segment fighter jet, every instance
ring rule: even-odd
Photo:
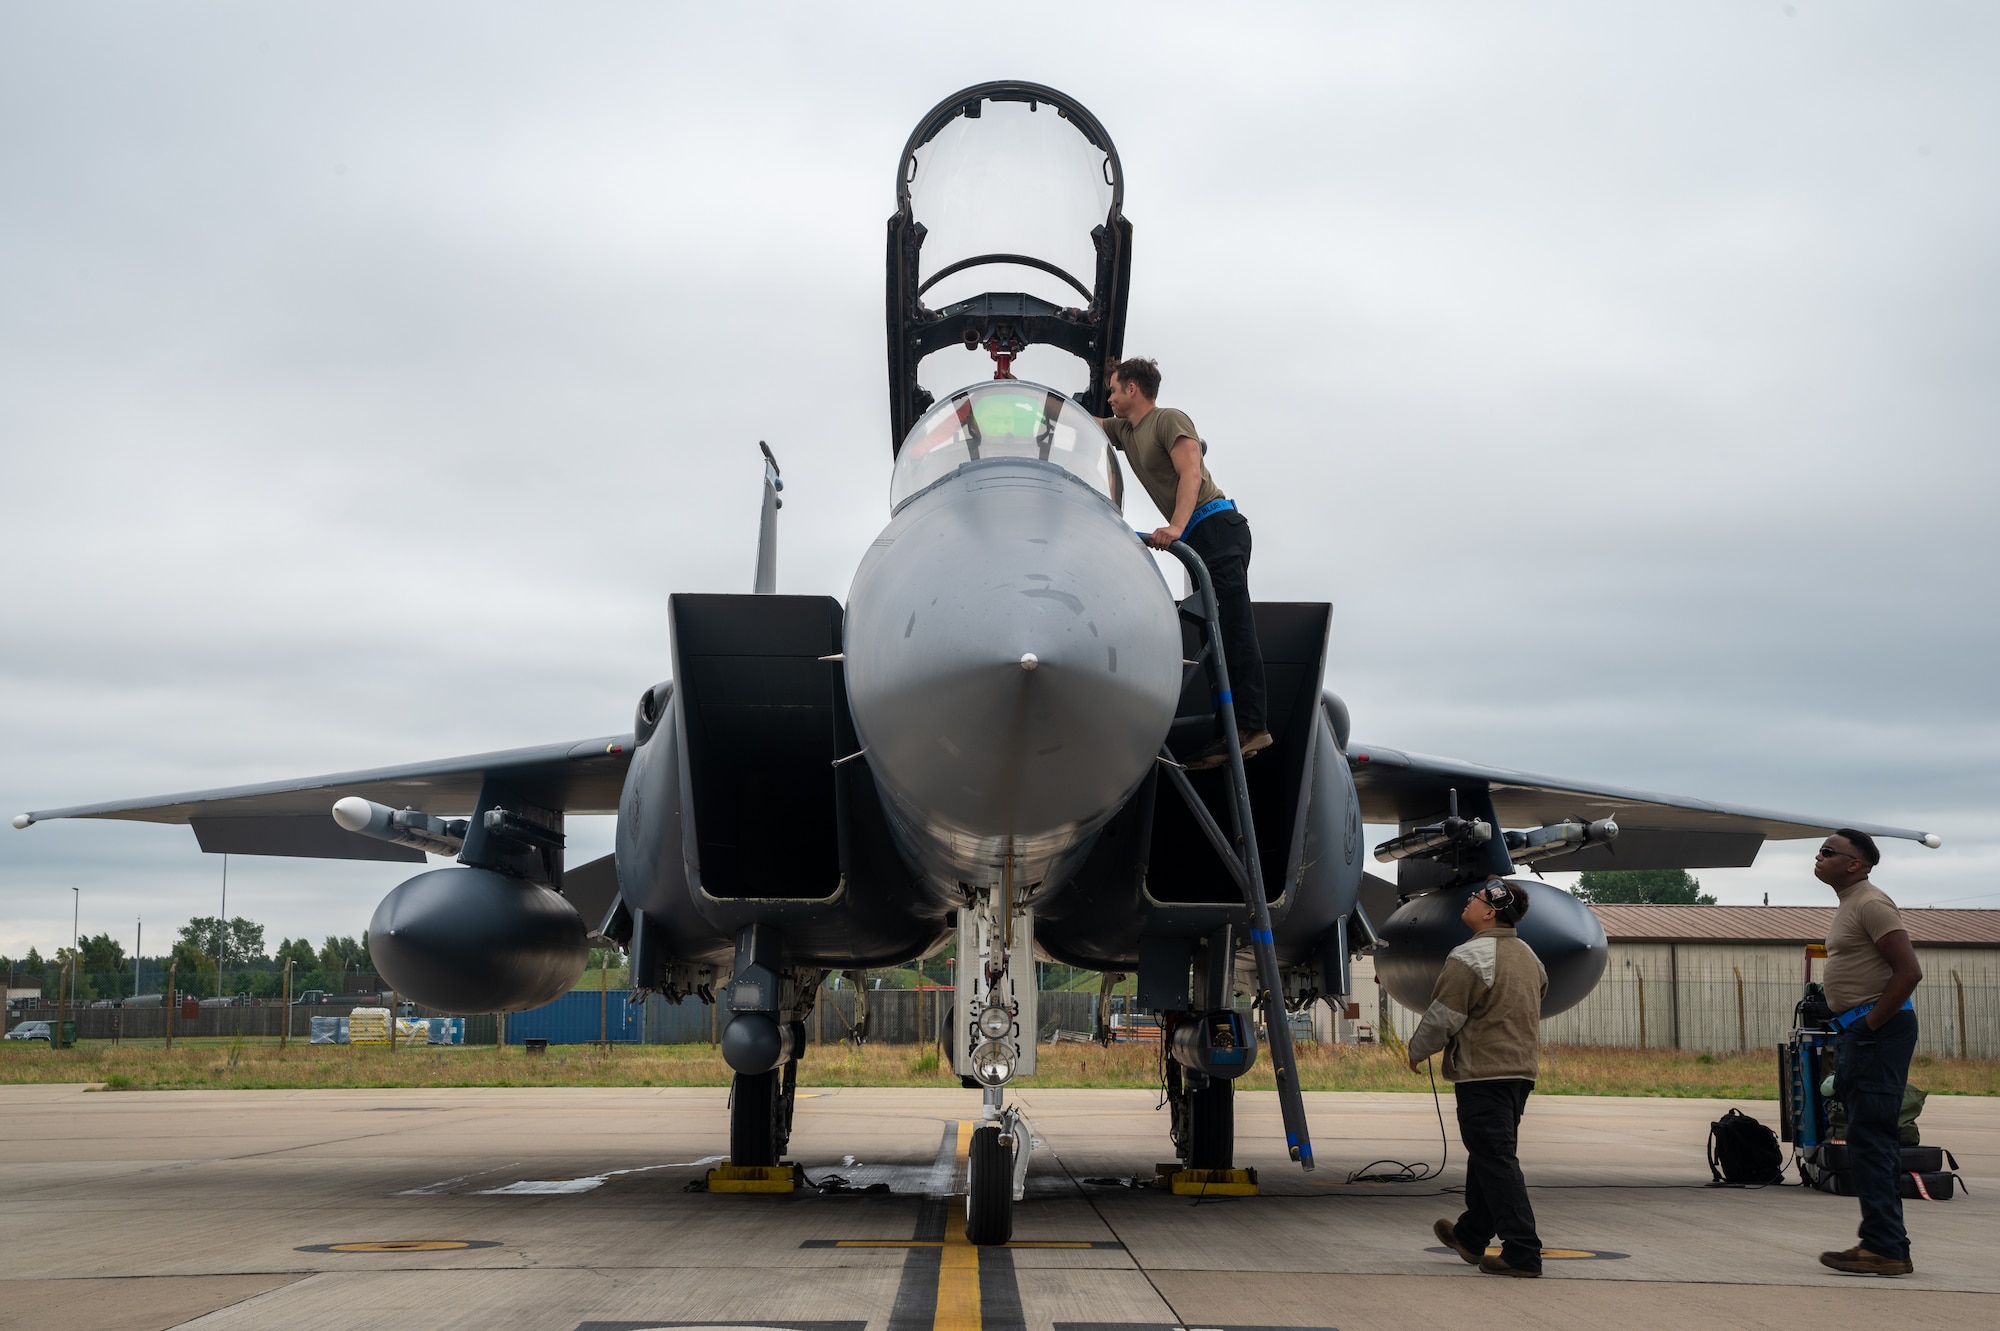
[[[1350,739],[1348,706],[1324,686],[1329,604],[1259,603],[1274,744],[1253,761],[1191,772],[1182,760],[1236,729],[1206,569],[1180,544],[1178,597],[1126,514],[1121,466],[1102,428],[1105,363],[1121,354],[1133,253],[1119,155],[1102,123],[1072,97],[1036,84],[997,81],[955,92],[924,115],[902,150],[888,231],[889,520],[858,566],[847,600],[777,593],[778,462],[768,447],[754,592],[670,596],[670,678],[642,691],[629,732],[405,766],[24,813],[14,823],[106,817],[191,825],[204,852],[455,863],[418,872],[383,898],[368,931],[375,967],[403,996],[445,1012],[514,1012],[549,1002],[577,981],[594,938],[625,949],[636,989],[723,1006],[722,1052],[733,1072],[729,1169],[781,1171],[806,1023],[829,973],[904,964],[957,941],[952,1066],[984,1100],[970,1155],[966,1234],[975,1244],[1006,1242],[1034,1140],[1005,1089],[1036,1070],[1036,959],[1137,976],[1137,1004],[1161,1015],[1171,1140],[1189,1169],[1233,1167],[1233,1085],[1269,1044],[1292,1159],[1314,1162],[1285,1013],[1351,998],[1353,956],[1371,950],[1383,985],[1405,1006],[1422,1010],[1474,884],[1550,863],[1567,869],[1747,866],[1765,839],[1817,836],[1840,824],[1938,845],[1918,830],[1765,812],[1421,756]],[[1587,996],[1606,965],[1605,935],[1583,904],[1534,878],[1511,877],[1532,899],[1521,933],[1548,966],[1550,1015]],[[616,814],[615,854],[572,868],[563,859],[568,814]],[[1040,346],[1082,362],[1070,390],[1014,377],[1015,361]],[[1400,866],[1394,883],[1364,871],[1363,821],[1400,826],[1373,856]],[[997,271],[1027,290],[988,289]]]

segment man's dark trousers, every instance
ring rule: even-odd
[[[1501,1259],[1518,1270],[1542,1270],[1542,1250],[1517,1153],[1518,1126],[1534,1083],[1523,1078],[1456,1083],[1454,1089],[1460,1136],[1468,1155],[1465,1192],[1467,1209],[1455,1224],[1459,1241],[1476,1253],[1483,1253],[1496,1234],[1501,1239]]]
[[[1216,595],[1225,656],[1239,732],[1244,736],[1268,729],[1265,670],[1247,583],[1247,569],[1253,548],[1248,520],[1235,510],[1222,510],[1202,519],[1185,539],[1206,564]]]
[[[1898,1186],[1901,1157],[1897,1123],[1919,1027],[1913,1011],[1898,1011],[1877,1031],[1869,1031],[1864,1017],[1841,1031],[1834,1041],[1836,1068],[1835,1095],[1846,1107],[1849,1177],[1861,1207],[1860,1246],[1880,1256],[1907,1260],[1910,1251]]]

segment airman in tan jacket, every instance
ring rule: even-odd
[[[1525,888],[1496,877],[1472,892],[1460,917],[1474,935],[1450,953],[1434,987],[1431,1003],[1407,1048],[1412,1071],[1442,1049],[1444,1075],[1453,1082],[1460,1136],[1468,1153],[1465,1212],[1456,1220],[1440,1219],[1432,1231],[1445,1245],[1485,1273],[1521,1277],[1540,1276],[1542,1250],[1518,1157],[1518,1126],[1537,1075],[1540,1012],[1548,981],[1543,965],[1514,929],[1529,905]],[[1499,1255],[1487,1255],[1486,1246],[1496,1236],[1502,1241]]]

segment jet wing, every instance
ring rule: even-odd
[[[204,852],[424,863],[423,852],[345,831],[330,816],[333,803],[349,795],[398,808],[411,808],[447,818],[472,815],[484,781],[495,776],[544,807],[572,814],[615,814],[635,737],[627,734],[337,774],[29,812],[14,818],[16,828],[61,818],[93,818],[191,825]]]
[[[1853,820],[1817,818],[1660,793],[1585,783],[1354,742],[1347,749],[1365,821],[1404,825],[1433,821],[1447,810],[1450,789],[1486,789],[1504,828],[1528,828],[1576,820],[1615,819],[1621,831],[1616,840],[1541,861],[1541,867],[1565,870],[1744,867],[1752,864],[1763,841],[1819,837],[1839,827],[1936,846],[1938,839],[1922,831]]]

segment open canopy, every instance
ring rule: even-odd
[[[1122,217],[1122,177],[1115,147],[1095,117],[1073,99],[1042,85],[1001,81],[967,89],[938,104],[914,129],[899,163],[897,213],[890,219],[887,285],[892,448],[900,444],[935,399],[919,382],[919,367],[927,356],[950,349],[979,354],[978,368],[954,367],[943,372],[951,387],[993,374],[992,354],[1002,368],[1029,346],[1052,346],[1083,360],[1086,389],[1077,398],[1088,410],[1102,412],[1103,362],[1122,350],[1131,227]]]

